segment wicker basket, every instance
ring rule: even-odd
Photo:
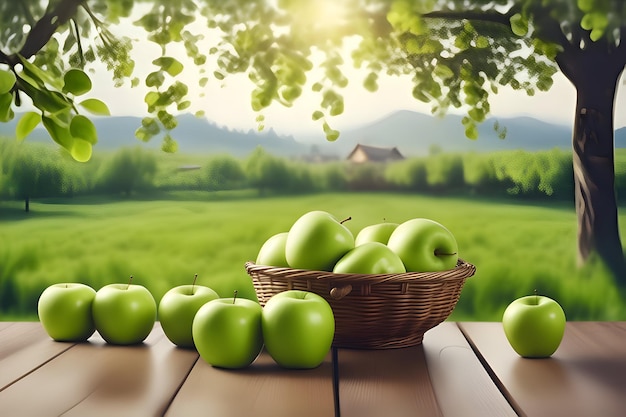
[[[455,269],[449,271],[420,273],[410,272],[399,274],[339,274],[328,272],[304,270],[257,265],[252,262],[246,262],[245,267],[252,280],[259,300],[262,306],[275,294],[290,289],[298,289],[314,292],[325,298],[332,307],[335,318],[335,337],[332,346],[345,348],[380,349],[407,347],[421,344],[425,332],[442,322],[450,315],[457,302],[466,279],[475,273],[475,266],[460,259]]]

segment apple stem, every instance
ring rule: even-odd
[[[235,301],[237,297],[238,291],[236,290],[234,290],[233,304],[235,304]]]
[[[127,288],[128,290],[130,286],[133,278],[133,274],[132,276],[131,274],[128,282]]]
[[[195,285],[198,275],[197,272],[194,276],[194,278],[192,284],[191,291],[191,295],[195,294],[194,293],[194,289]]]
[[[343,220],[339,222],[341,223],[339,224],[342,224],[352,219],[351,217],[348,217]]]
[[[445,256],[447,255],[451,256],[453,255],[457,255],[457,252],[451,253],[449,253],[441,252],[437,250],[434,251],[435,256]]]
[[[536,304],[538,304],[538,293],[537,289],[534,289],[535,301]]]

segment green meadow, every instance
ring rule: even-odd
[[[573,207],[570,203],[537,203],[508,199],[421,196],[409,193],[375,192],[353,192],[259,197],[256,192],[243,190],[235,192],[185,192],[164,194],[158,198],[137,200],[88,197],[33,201],[30,214],[23,212],[23,202],[0,202],[0,319],[36,319],[37,298],[46,286],[59,282],[83,282],[97,289],[108,283],[126,282],[132,274],[133,282],[147,286],[157,300],[172,286],[189,283],[198,273],[198,283],[211,286],[220,292],[229,281],[249,282],[243,263],[255,259],[258,250],[268,236],[287,230],[300,215],[314,209],[327,210],[339,218],[353,218],[345,224],[356,234],[363,226],[384,221],[400,222],[415,217],[427,217],[445,224],[457,237],[461,257],[477,266],[477,274],[466,281],[459,302],[451,318],[461,320],[499,320],[506,305],[515,298],[536,292],[558,299],[570,320],[626,320],[626,305],[608,275],[593,263],[583,268],[576,267],[576,219]],[[620,224],[626,224],[626,215],[621,215]]]

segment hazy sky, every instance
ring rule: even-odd
[[[380,118],[396,110],[406,109],[430,114],[430,105],[419,102],[411,96],[412,88],[409,77],[381,79],[379,91],[371,94],[361,86],[365,73],[352,70],[349,75],[350,84],[343,92],[345,99],[345,110],[343,115],[328,119],[332,127],[342,129],[362,125]],[[208,120],[230,128],[247,130],[257,128],[256,116],[250,105],[250,96],[253,86],[246,76],[228,76],[223,82],[212,78],[206,87],[201,89],[197,85],[198,69],[190,63],[182,74],[190,87],[193,106],[189,111],[203,110]],[[550,91],[545,93],[538,92],[534,97],[528,97],[524,92],[501,88],[500,95],[492,97],[492,116],[500,117],[526,115],[550,122],[571,125],[574,119],[575,99],[575,89],[564,76],[557,72],[554,84]],[[264,111],[266,129],[273,128],[277,133],[288,134],[322,131],[320,122],[311,121],[311,113],[318,108],[320,97],[307,90],[291,109],[276,103]],[[141,87],[131,88],[127,86],[114,88],[109,75],[100,68],[93,77],[94,85],[93,96],[104,99],[114,115],[146,115],[146,106],[143,100],[146,90]],[[137,64],[136,75],[143,79],[147,73],[155,69],[151,62],[160,52],[155,46],[142,44],[134,49],[133,56]],[[626,87],[621,83],[621,90],[616,102],[616,127],[626,126]],[[133,37],[144,33],[132,27]],[[178,55],[184,57],[184,52],[174,50]],[[314,83],[318,79],[313,76],[308,79]]]

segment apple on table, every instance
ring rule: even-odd
[[[536,294],[519,298],[511,302],[505,310],[502,319],[503,330],[507,339],[512,347],[520,356],[528,358],[545,358],[551,356],[558,348],[563,338],[566,324],[566,315],[558,302],[546,296],[541,296]]]
[[[38,315],[41,323],[48,335],[56,341],[69,342],[80,342],[85,341],[96,332],[92,314],[92,306],[96,293],[92,287],[81,283],[59,283],[48,286],[41,294],[38,301]]]
[[[137,344],[143,342],[153,329],[157,314],[157,305],[155,299],[146,287],[136,284],[132,284],[132,275],[127,283],[117,283],[105,285],[97,291],[93,303],[92,310],[94,322],[98,332],[107,343],[121,345]]]
[[[220,298],[218,293],[212,289],[208,287],[200,285],[196,285],[197,273],[194,277],[192,284],[179,285],[167,291],[160,300],[158,307],[158,317],[162,328],[167,338],[173,343],[179,347],[186,348],[194,348],[192,329],[193,320],[197,312],[203,305],[212,300]]]
[[[261,318],[263,309],[258,302],[251,300],[237,297],[236,291],[232,298],[219,298],[208,302],[200,308],[193,319],[192,328],[193,340],[200,357],[209,364],[216,367],[235,369],[247,367],[256,359],[263,347],[263,340],[261,324]]]
[[[317,367],[323,362],[331,347],[335,330],[335,322],[332,309],[326,300],[318,294],[301,290],[287,290],[274,295],[268,300],[263,309],[262,320],[262,332],[267,352],[281,366],[287,368],[309,369]]]

